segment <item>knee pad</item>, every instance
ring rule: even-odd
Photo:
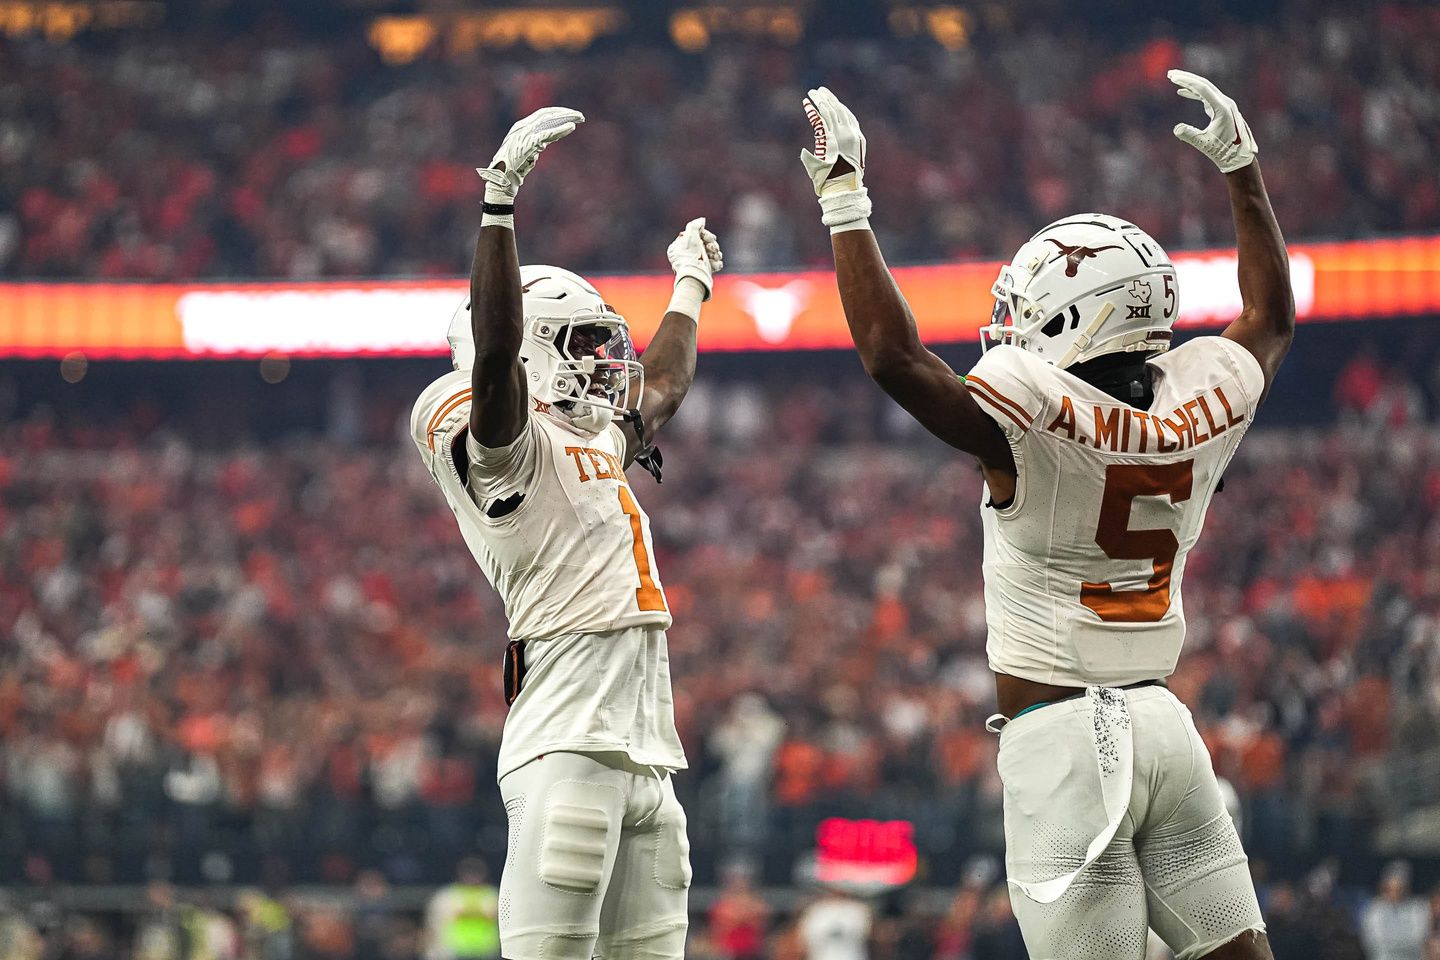
[[[595,948],[595,933],[554,933],[543,931],[532,931],[522,934],[512,934],[502,937],[501,955],[508,960],[592,960]]]
[[[543,834],[539,852],[538,875],[544,883],[565,891],[592,896],[598,892],[605,877],[605,861],[610,844],[611,816],[604,808],[573,795],[579,791],[561,789],[567,787],[584,788],[586,784],[564,783],[552,788],[547,805]]]
[[[684,957],[689,918],[682,915],[670,919],[658,921],[643,928],[627,931],[622,935],[602,936],[596,944],[595,955],[600,960],[680,960]]]

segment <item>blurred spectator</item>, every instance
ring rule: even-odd
[[[1303,960],[1321,955],[1319,932],[1310,926],[1302,912],[1302,907],[1293,887],[1287,883],[1281,883],[1271,888],[1262,906],[1267,928],[1267,933],[1275,960]]]
[[[805,960],[867,960],[870,956],[870,941],[872,933],[873,913],[871,905],[862,899],[835,891],[826,891],[803,909],[798,920],[798,931],[804,947]]]
[[[1381,878],[1378,894],[1366,907],[1361,920],[1361,935],[1368,960],[1422,960],[1422,952],[1430,931],[1431,921],[1429,906],[1424,899],[1410,895],[1410,867],[1402,861],[1387,866]]]
[[[974,936],[984,898],[984,889],[967,883],[958,890],[946,913],[937,926],[934,939],[933,957],[937,960],[974,960]]]
[[[757,694],[745,694],[735,699],[725,720],[720,723],[711,735],[708,746],[722,765],[717,775],[721,822],[727,844],[736,852],[758,850],[765,841],[765,830],[769,820],[769,783],[774,755],[784,735],[784,722]]]
[[[397,920],[395,910],[391,903],[389,886],[380,872],[374,869],[361,871],[355,885],[355,901],[353,909],[353,922],[355,934],[354,960],[385,960],[388,956],[388,944],[394,932]]]
[[[722,890],[709,911],[709,940],[715,955],[726,960],[757,960],[764,955],[770,911],[764,900],[757,894],[752,885],[753,869],[748,863],[736,861],[729,864],[722,873]]]
[[[1307,876],[1301,914],[1309,937],[1316,952],[1307,955],[1322,960],[1367,960],[1352,914],[1340,901],[1335,884],[1334,865],[1326,863],[1316,868]],[[1300,956],[1300,952],[1291,950],[1287,944],[1284,949],[1287,955]]]
[[[134,938],[133,955],[136,960],[189,960],[189,947],[186,938],[186,933],[175,898],[174,890],[166,883],[154,882],[147,889],[147,909],[138,922]]]
[[[1008,888],[1003,884],[988,893],[981,915],[977,919],[973,936],[972,955],[973,960],[1026,960],[1028,955],[1025,949],[1023,939],[1011,908]]]
[[[241,921],[241,939],[246,960],[295,960],[297,947],[293,919],[287,907],[279,900],[257,890],[247,890],[238,895],[237,905]]]
[[[9,960],[41,960],[45,945],[40,935],[19,910],[15,910],[7,898],[0,898],[0,956]]]
[[[498,912],[499,908],[498,890],[488,882],[488,872],[482,860],[471,857],[461,860],[458,866],[456,882],[437,891],[430,901],[426,911],[427,960],[485,960],[499,956]]]

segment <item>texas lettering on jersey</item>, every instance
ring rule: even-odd
[[[649,521],[626,480],[624,469],[625,438],[614,424],[596,435],[579,432],[547,412],[531,411],[519,437],[507,447],[487,450],[469,438],[468,373],[448,374],[425,390],[412,413],[412,432],[417,448],[452,508],[467,546],[505,604],[512,639],[533,640],[583,632],[597,633],[642,625],[670,626],[670,613],[655,566]],[[519,497],[512,511],[487,516],[484,505]],[[465,470],[455,460],[463,456]]]
[[[624,481],[624,467],[620,457],[607,451],[590,447],[566,446],[563,451],[574,459],[580,482],[584,483],[593,480],[617,480]],[[591,473],[587,473],[582,459],[589,464]]]

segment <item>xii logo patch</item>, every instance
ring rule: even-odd
[[[1127,292],[1134,302],[1127,304],[1127,312],[1126,319],[1151,319],[1151,308],[1152,290],[1150,284],[1137,279],[1132,282]]]

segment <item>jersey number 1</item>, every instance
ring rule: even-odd
[[[622,510],[628,517],[633,537],[633,554],[639,578],[640,584],[636,591],[638,608],[642,611],[663,611],[667,609],[662,591],[655,582],[652,575],[650,559],[644,543],[641,516],[638,506],[627,486],[621,484],[617,490]]]
[[[1163,618],[1170,606],[1170,578],[1179,543],[1176,533],[1167,529],[1130,529],[1129,524],[1134,499],[1141,496],[1167,497],[1173,505],[1190,499],[1193,480],[1193,459],[1176,463],[1155,465],[1114,464],[1108,467],[1095,540],[1108,557],[1114,560],[1153,560],[1153,574],[1143,590],[1117,591],[1108,583],[1081,583],[1081,603],[1107,622],[1153,623]]]

